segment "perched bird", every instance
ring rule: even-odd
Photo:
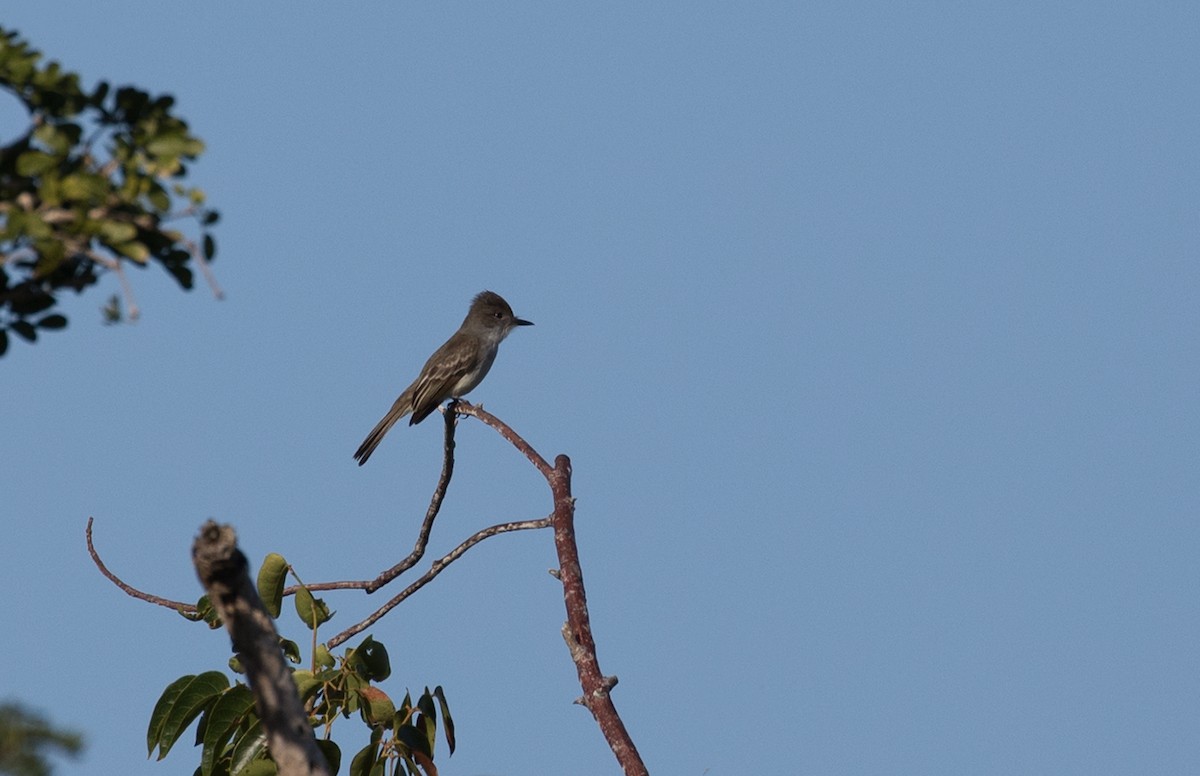
[[[467,314],[458,330],[428,359],[416,380],[398,397],[389,411],[369,433],[354,455],[360,466],[367,461],[384,436],[399,419],[410,413],[409,426],[419,423],[435,410],[446,399],[462,397],[476,387],[487,374],[495,359],[500,342],[517,326],[533,325],[532,322],[515,317],[509,304],[495,292],[483,291],[474,297]]]

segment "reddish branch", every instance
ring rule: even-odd
[[[562,582],[567,616],[562,632],[575,665],[584,695],[579,700],[593,715],[626,776],[647,776],[648,772],[612,701],[610,691],[618,683],[615,676],[604,676],[600,670],[590,621],[574,529],[574,498],[571,492],[571,464],[567,455],[558,455],[552,469],[541,456],[508,426],[481,408],[462,402],[457,409],[458,413],[473,416],[495,429],[526,456],[546,478],[551,490],[554,506],[552,521],[559,567],[556,577]]]

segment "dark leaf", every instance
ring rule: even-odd
[[[12,290],[9,299],[9,307],[12,312],[19,315],[28,315],[44,311],[55,304],[55,298],[39,288],[31,281],[27,281],[16,288]]]
[[[234,741],[230,771],[234,774],[238,774],[254,760],[266,755],[266,741],[262,726],[261,720],[257,720]]]
[[[67,319],[62,314],[52,314],[44,317],[37,321],[37,327],[44,329],[61,329],[66,327],[67,323]]]
[[[446,699],[442,688],[440,685],[435,688],[433,695],[437,698],[443,719],[444,733],[451,756],[455,750],[455,742],[454,725]]]
[[[194,279],[193,272],[186,265],[173,263],[165,266],[169,273],[174,277],[181,287],[188,290],[193,289]]]
[[[209,713],[205,715],[206,723],[204,732],[201,765],[202,776],[210,776],[215,762],[223,756],[238,728],[248,716],[254,713],[254,696],[246,685],[237,684],[222,694],[213,705]]]
[[[332,740],[324,739],[317,739],[316,744],[324,756],[329,766],[329,772],[333,774],[337,773],[340,767],[341,755],[340,749]]]
[[[388,654],[385,646],[369,636],[353,652],[351,664],[356,671],[372,681],[382,681],[390,677],[390,663]]]
[[[352,760],[349,771],[349,776],[369,776],[372,768],[375,764],[378,758],[378,747],[377,742],[373,741],[357,752]]]
[[[163,759],[177,740],[196,717],[215,702],[218,696],[229,686],[227,678],[220,672],[210,671],[196,676],[185,676],[168,686],[161,697],[153,712],[148,732],[148,741],[151,755],[156,744],[159,750],[158,760]],[[156,734],[157,741],[151,741],[150,736]]]
[[[10,323],[10,328],[16,333],[28,342],[35,342],[37,337],[37,332],[33,325],[24,320],[17,320]]]

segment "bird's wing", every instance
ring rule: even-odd
[[[474,340],[467,339],[465,346],[456,334],[435,352],[427,362],[413,388],[411,425],[418,423],[434,411],[441,402],[452,397],[455,388],[461,380],[478,366],[479,350]]]

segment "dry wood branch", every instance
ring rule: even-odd
[[[326,645],[332,649],[369,627],[397,605],[423,587],[442,572],[448,565],[456,560],[477,543],[497,534],[521,530],[529,530],[549,527],[552,523],[551,517],[542,519],[498,524],[477,532],[461,543],[449,553],[433,563],[428,571],[362,621],[331,638]]]
[[[193,546],[193,559],[198,576],[215,608],[229,631],[233,646],[244,668],[267,739],[268,748],[282,776],[330,776],[328,765],[317,746],[314,734],[285,661],[273,620],[266,611],[248,574],[248,562],[236,545],[236,534],[231,526],[221,526],[210,520],[204,524]]]
[[[444,413],[444,450],[442,471],[421,527],[414,549],[404,560],[382,573],[365,588],[368,593],[372,593],[416,564],[423,556],[430,537],[434,521],[440,509],[453,474],[455,442],[454,437],[457,421],[453,401],[450,406]]]
[[[648,772],[612,701],[610,690],[618,682],[615,676],[604,676],[600,670],[590,621],[574,529],[574,499],[571,493],[571,465],[566,455],[556,457],[553,473],[549,478],[555,506],[553,517],[555,544],[559,561],[558,578],[563,586],[567,618],[563,633],[584,693],[580,700],[592,714],[627,776],[646,776]]]
[[[141,591],[127,584],[107,568],[95,548],[93,540],[93,517],[89,517],[86,529],[86,541],[89,554],[101,573],[125,593],[137,599],[168,608],[174,609],[182,613],[195,613],[197,608],[193,605],[167,599]]]
[[[552,519],[559,568],[554,576],[562,582],[567,618],[563,633],[584,693],[579,700],[593,715],[627,776],[646,776],[648,772],[611,699],[610,690],[618,682],[615,676],[605,677],[600,670],[587,605],[574,529],[574,498],[571,492],[571,465],[568,456],[558,455],[552,468],[529,444],[504,423],[479,407],[460,402],[457,412],[475,417],[496,430],[525,455],[546,478],[553,496],[554,508]]]
[[[455,410],[458,414],[475,417],[495,430],[528,458],[538,471],[549,481],[553,474],[553,470],[546,460],[509,426],[492,414],[485,411],[482,406],[473,405],[463,400],[457,400]]]

